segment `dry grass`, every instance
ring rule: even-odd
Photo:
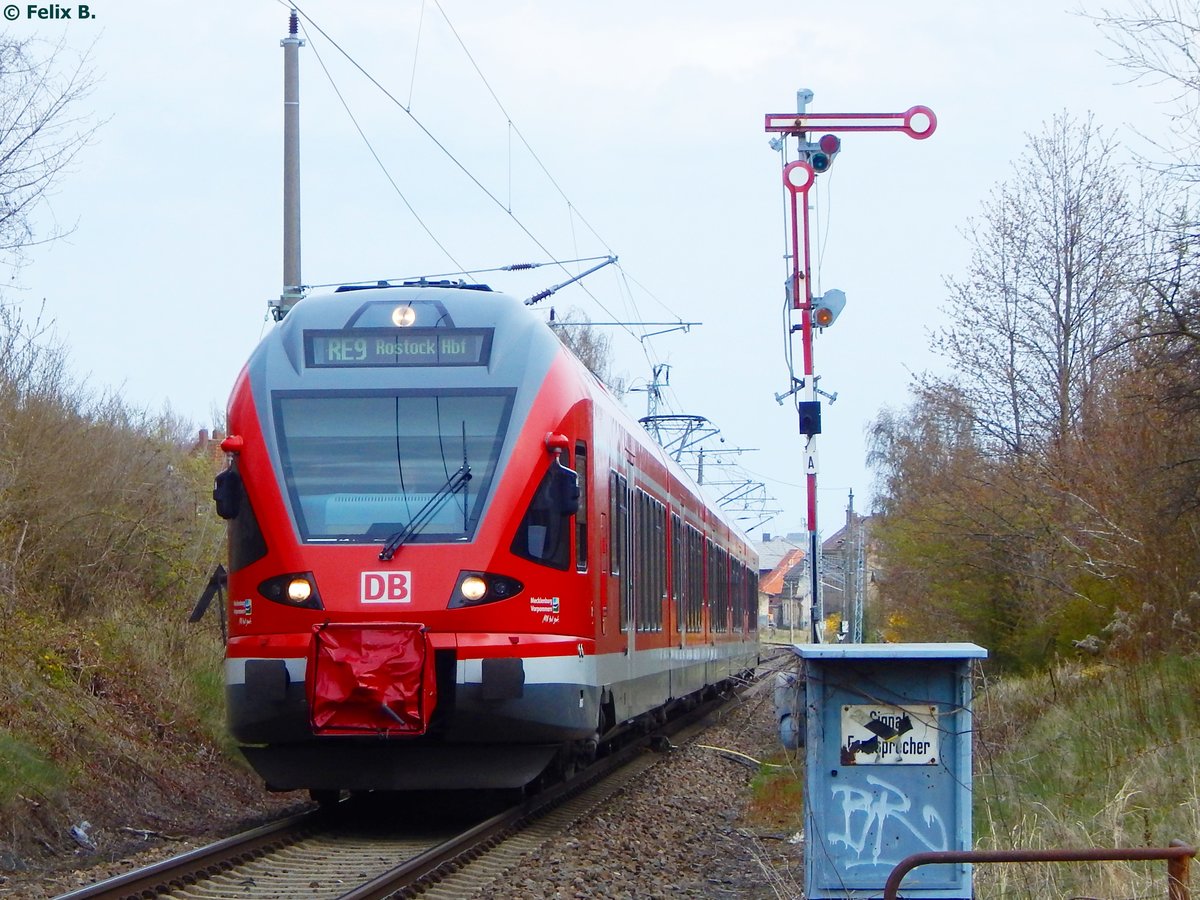
[[[1093,848],[1166,847],[1174,838],[1193,844],[1200,842],[1200,784],[1197,777],[1197,717],[1200,712],[1200,661],[1187,657],[1164,657],[1129,667],[1069,665],[1038,676],[990,685],[976,699],[975,833],[981,848]],[[977,867],[978,897],[1165,896],[1166,862]]]
[[[747,805],[746,818],[760,831],[771,831],[789,835],[803,831],[803,757],[785,751],[774,755],[766,760],[751,784],[751,795]]]

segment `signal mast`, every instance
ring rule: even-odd
[[[843,291],[834,289],[814,298],[812,294],[808,194],[818,175],[828,171],[842,144],[838,133],[899,132],[919,141],[930,137],[936,129],[936,117],[930,108],[917,105],[902,113],[807,113],[807,106],[815,95],[807,88],[797,92],[797,113],[766,114],[765,131],[778,135],[770,144],[780,150],[787,136],[796,139],[797,159],[783,167],[783,181],[790,198],[792,270],[787,285],[787,295],[794,309],[801,311],[801,324],[791,329],[800,331],[802,340],[803,375],[786,394],[777,395],[777,400],[804,392],[805,399],[797,401],[800,431],[806,438],[805,467],[806,471],[808,559],[812,609],[811,620],[812,641],[821,643],[824,612],[821,600],[819,559],[820,545],[817,527],[817,487],[818,462],[816,437],[821,433],[821,397],[836,398],[818,388],[813,359],[813,330],[831,326],[845,306],[846,298]],[[827,132],[813,141],[810,135]]]

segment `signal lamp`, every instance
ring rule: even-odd
[[[810,437],[821,433],[821,410],[819,401],[802,401],[797,403],[800,423],[800,433]]]
[[[832,289],[813,299],[811,314],[812,318],[812,323],[815,327],[824,328],[832,324],[840,314],[846,304],[846,297],[843,291],[836,289]]]
[[[808,161],[814,172],[823,173],[829,169],[835,156],[840,150],[841,141],[835,134],[825,134],[815,143],[807,143],[807,149]]]

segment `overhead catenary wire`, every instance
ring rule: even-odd
[[[500,272],[528,270],[548,266],[563,266],[571,264],[592,262],[609,258],[605,256],[594,256],[563,260],[550,260],[539,262],[526,262],[472,269],[456,269],[450,272],[413,274],[401,276],[392,276],[384,278],[370,278],[354,280],[340,280],[336,282],[306,285],[311,288],[336,287],[346,285],[362,285],[384,283],[412,281],[423,278],[427,280],[451,277],[457,275],[472,276]]]
[[[356,69],[392,103],[402,110],[418,128],[491,202],[504,211],[528,238],[552,260],[556,257],[511,210],[506,204],[477,177],[437,138],[411,110],[402,103],[376,78],[299,6],[281,0],[277,0],[280,4],[293,8]],[[595,238],[613,255],[609,244],[580,212],[534,150],[507,111],[443,8],[435,0],[438,10],[508,124],[549,182],[567,204],[571,219],[578,218]],[[608,315],[618,318],[586,285],[581,284],[581,289]],[[638,282],[639,287],[672,314],[679,316]],[[634,331],[629,330],[630,336],[639,337]],[[457,265],[457,260],[446,254]],[[395,181],[388,175],[389,181]]]
[[[521,231],[544,253],[551,258],[555,256],[521,220],[477,177],[429,129],[423,122],[344,48],[335,40],[302,8],[295,4],[286,4],[279,0],[282,5],[289,5],[354,67],[392,103],[406,114],[422,133],[488,198],[508,215]],[[608,315],[614,315],[585,285],[580,286]],[[551,177],[551,182],[558,186]],[[450,257],[456,265],[457,261]]]
[[[298,14],[314,29],[393,104],[405,113],[418,128],[475,186],[496,205],[505,211],[522,232],[549,257],[555,257],[520,219],[509,211],[503,202],[485,185],[428,129],[421,120],[346,50],[300,7],[293,4]]]
[[[414,91],[419,56],[420,44],[423,27],[425,8],[425,2],[422,0],[416,32],[416,39],[414,48],[412,69],[410,77],[410,83],[408,99],[406,109],[411,109]]]
[[[503,211],[526,237],[552,261],[526,266],[553,265],[572,275],[569,265],[603,257],[586,257],[569,260],[559,260],[519,216],[512,211],[512,140],[515,136],[546,179],[566,204],[573,248],[578,258],[578,240],[575,223],[576,218],[603,247],[610,249],[609,245],[574,204],[513,120],[439,1],[434,0],[435,6],[505,120],[509,150],[508,201],[504,201],[479,178],[424,123],[413,111],[419,52],[422,44],[425,3],[421,4],[407,104],[403,103],[303,9],[284,0],[277,0],[280,4],[293,8],[306,24],[304,31],[312,46],[309,30],[323,38],[389,102],[401,110],[437,149],[494,205]],[[626,317],[617,316],[585,283],[579,287],[609,317],[622,323],[622,329],[637,340],[647,363],[652,369],[659,353],[646,329],[632,285],[680,322],[682,317],[618,263],[616,277],[623,305],[632,313]],[[452,272],[425,278],[434,278],[527,268],[523,266],[468,270],[433,232],[409,201],[371,142],[316,46],[314,50],[325,75],[355,128],[393,189],[422,229],[456,269]],[[663,406],[671,410],[681,408],[678,397],[668,387]],[[379,279],[368,279],[358,283],[379,283]]]
[[[447,258],[456,266],[462,266],[451,252],[446,248],[424,221],[406,197],[371,143],[334,80],[316,46],[309,39],[309,44],[331,87],[367,148],[393,189],[420,226]],[[307,39],[307,29],[301,25]]]
[[[579,218],[597,240],[608,250],[610,255],[617,255],[589,222],[578,211],[571,202],[565,192],[517,127],[469,50],[438,0],[434,0],[435,4],[452,33],[499,109],[504,116],[512,133],[516,135],[551,184],[567,204],[569,209]]]

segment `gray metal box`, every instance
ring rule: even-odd
[[[804,661],[806,697],[805,878],[806,898],[878,898],[894,865],[916,852],[971,849],[972,724],[970,660],[987,657],[987,650],[971,643],[939,644],[850,644],[804,645],[794,648]],[[904,880],[903,897],[969,900],[972,896],[969,864],[939,864],[915,868]]]

